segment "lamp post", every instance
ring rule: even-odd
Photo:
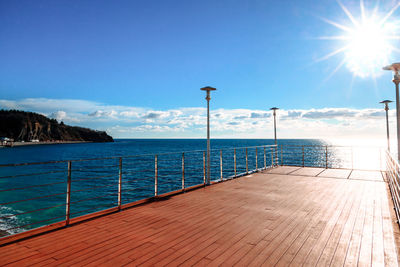
[[[276,129],[276,110],[280,109],[276,107],[273,107],[269,109],[273,111],[274,121],[274,135],[275,145],[277,145]]]
[[[384,109],[386,113],[386,121],[387,137],[387,148],[389,152],[390,150],[390,145],[389,128],[388,113],[389,107],[389,103],[394,102],[389,100],[385,100],[380,102],[381,103],[385,105],[384,108]]]
[[[207,183],[209,186],[210,182],[210,122],[209,107],[209,103],[211,98],[210,95],[210,91],[214,91],[217,89],[209,86],[207,86],[200,89],[207,92],[206,93],[207,107]]]
[[[273,111],[274,121],[274,134],[275,150],[275,160],[277,157],[277,149],[278,151],[277,144],[276,128],[276,110],[280,109],[276,107],[273,107],[269,109]]]
[[[397,153],[399,163],[400,161],[400,112],[399,93],[400,73],[399,75],[400,67],[400,63],[394,63],[390,65],[383,67],[383,70],[389,70],[394,72],[393,80],[391,80],[395,83],[396,91],[396,108],[397,126]]]

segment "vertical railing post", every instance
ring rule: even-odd
[[[121,197],[122,191],[122,157],[120,157],[119,160],[119,172],[118,189],[118,209],[121,210],[122,196]]]
[[[185,189],[185,170],[184,153],[182,153],[182,191],[186,190]]]
[[[264,148],[264,169],[266,169],[266,147],[264,146],[263,150]]]
[[[274,157],[274,150],[277,148],[271,148],[271,166],[274,167],[275,166],[274,163],[275,162]]]
[[[220,151],[220,180],[223,181],[223,163],[222,152],[222,148]]]
[[[66,225],[69,225],[70,219],[70,208],[71,190],[71,178],[72,166],[71,161],[68,161],[67,181],[67,186],[66,203]]]
[[[155,173],[154,188],[155,191],[154,194],[156,198],[158,195],[158,157],[159,156],[155,155]]]
[[[281,161],[280,165],[283,166],[283,145],[281,145]]]
[[[234,174],[235,178],[237,175],[236,160],[236,149],[234,149]]]
[[[304,153],[304,144],[302,147],[302,166],[305,167]]]
[[[246,147],[245,151],[246,155],[246,174],[248,174],[248,150]]]
[[[203,183],[205,187],[206,184],[206,164],[205,151],[203,151]]]
[[[326,145],[325,148],[326,161],[325,164],[326,162],[325,166],[327,170],[328,167],[328,148]]]
[[[257,163],[258,159],[258,157],[257,153],[258,155],[257,151],[258,153],[257,148],[256,146],[255,151],[255,163],[256,171],[258,171],[258,161]]]

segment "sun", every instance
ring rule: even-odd
[[[399,1],[388,13],[381,15],[378,12],[378,5],[369,13],[365,8],[362,0],[360,2],[361,16],[357,20],[352,14],[342,3],[338,2],[342,9],[350,20],[350,25],[345,25],[323,18],[324,21],[334,26],[342,31],[340,35],[320,37],[319,39],[332,40],[340,40],[341,45],[338,49],[319,59],[319,61],[327,59],[337,54],[344,54],[343,58],[340,64],[336,67],[335,72],[344,65],[356,76],[361,77],[376,77],[382,74],[382,66],[388,65],[392,55],[395,52],[400,52],[400,49],[398,49],[400,37],[400,18],[394,19],[393,15],[400,5]]]

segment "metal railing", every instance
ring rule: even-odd
[[[394,208],[396,214],[397,220],[397,222],[400,226],[400,221],[399,223],[400,217],[400,166],[398,162],[392,155],[389,151],[386,151],[386,167],[387,165],[386,176],[387,182],[389,186],[390,192],[392,197]]]
[[[0,235],[12,235],[47,225],[60,224],[64,226],[79,220],[88,214],[117,211],[141,201],[148,201],[171,194],[182,192],[206,185],[206,151],[188,151],[182,152],[72,160],[0,165],[0,230]],[[355,147],[324,146],[266,145],[261,146],[214,149],[210,151],[210,180],[214,183],[238,177],[279,165],[331,168],[347,168],[352,169],[358,167],[357,162],[365,161],[369,164],[368,168],[381,169],[381,165],[376,168],[367,161],[381,162],[380,149],[376,148],[367,155],[363,150],[360,155]],[[393,192],[397,197],[395,201],[398,207],[399,201],[398,182],[399,166],[392,163],[396,179],[391,183],[397,186]]]
[[[167,194],[181,192],[206,185],[206,151],[189,151],[187,152],[139,155],[119,157],[96,158],[86,159],[0,165],[0,225],[3,236],[16,234],[50,224],[61,223],[65,226],[84,215],[107,210],[122,210],[124,206],[142,200],[151,200]],[[212,183],[223,181],[266,169],[278,164],[277,159],[273,157],[276,150],[276,145],[217,149],[211,150],[210,159],[211,179]]]
[[[384,157],[383,159],[384,151],[381,147],[334,146],[327,145],[323,146],[317,145],[278,145],[278,156],[279,165],[306,167],[333,168],[344,169],[382,170],[385,170]]]

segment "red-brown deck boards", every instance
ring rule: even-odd
[[[84,222],[38,236],[0,247],[0,265],[19,266],[119,266],[125,265],[162,266],[166,265],[173,266],[258,266],[262,265],[293,266],[328,266],[351,265],[370,266],[374,265],[397,266],[398,262],[397,251],[393,230],[393,215],[390,211],[385,182],[373,181],[366,179],[339,179],[291,174],[283,175],[278,170],[271,172],[257,173],[250,176],[232,180],[171,197],[165,200],[152,202]]]

